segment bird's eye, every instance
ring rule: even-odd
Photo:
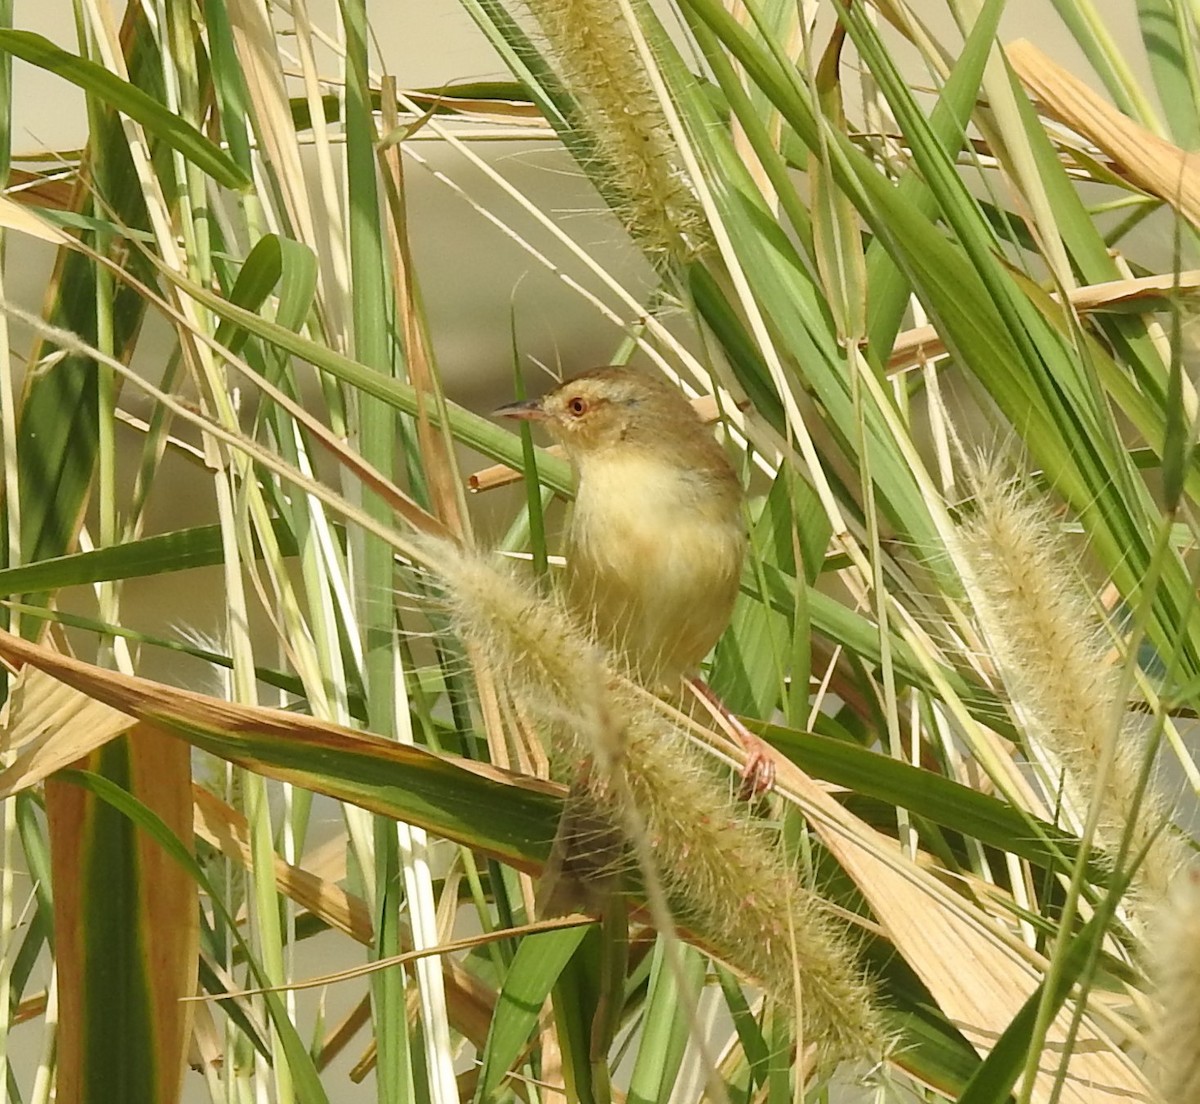
[[[575,417],[579,417],[586,413],[589,407],[588,401],[580,396],[575,396],[568,401],[566,405],[569,413]]]

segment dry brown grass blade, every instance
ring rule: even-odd
[[[364,901],[301,867],[292,865],[277,857],[275,861],[275,880],[279,890],[303,908],[364,945],[372,945],[373,927],[369,910]],[[194,805],[194,827],[196,834],[247,870],[253,869],[253,859],[247,822],[242,815],[202,787],[194,786],[192,790]]]
[[[391,144],[382,150],[379,157],[388,199],[391,232],[388,236],[388,253],[395,285],[395,300],[408,375],[418,397],[417,434],[430,494],[437,515],[460,540],[469,533],[469,519],[462,496],[452,441],[445,429],[445,417],[440,417],[441,429],[435,427],[429,416],[429,404],[441,409],[446,404],[440,381],[433,369],[431,355],[416,296],[415,273],[409,238],[407,197],[404,167],[398,144]],[[381,88],[381,107],[385,132],[395,131],[399,125],[394,77],[384,76]]]
[[[304,858],[304,868],[317,877],[328,882],[339,882],[346,878],[347,872],[346,854],[351,841],[348,832],[342,831],[330,837],[320,844],[306,851]]]
[[[372,945],[374,935],[370,913],[364,901],[310,871],[275,858],[275,876],[278,889],[302,907],[365,946]],[[486,1040],[496,999],[495,994],[447,954],[441,960],[450,1017],[456,1028],[479,1047]],[[195,833],[248,871],[253,869],[253,860],[245,818],[215,796],[198,786],[193,788]],[[350,1039],[340,1037],[335,1030],[327,1044],[339,1050]],[[351,1035],[365,1022],[352,1015],[352,1022],[344,1025]],[[336,974],[316,983],[341,980]]]
[[[1076,77],[1064,69],[1030,42],[1021,39],[1006,48],[1007,57],[1021,81],[1047,114],[1086,138],[1111,159],[1123,176],[1139,187],[1167,202],[1194,225],[1200,225],[1200,155],[1187,152],[1147,130],[1120,112]]]
[[[569,927],[589,926],[595,922],[594,917],[579,913],[471,935],[419,950],[410,949],[398,954],[332,972],[274,986],[233,989],[217,994],[195,998],[199,1000],[223,1000],[229,998],[246,998],[268,992],[291,992],[317,988],[367,977],[379,971],[397,966],[406,966],[425,958],[437,957],[450,962],[449,956],[490,944]]]
[[[1166,296],[1173,294],[1193,295],[1200,291],[1200,268],[1176,273],[1118,280],[1077,288],[1070,293],[1069,302],[1076,311],[1083,313],[1143,301],[1147,312],[1160,309]],[[908,330],[898,336],[889,355],[887,370],[890,375],[898,374],[946,353],[946,347],[935,327],[927,325]]]
[[[15,1025],[27,1022],[44,1015],[47,1010],[49,1001],[49,994],[46,989],[38,993],[23,999],[12,1016],[11,1023]]]
[[[223,1065],[225,1048],[224,1023],[219,1028],[211,1010],[205,1004],[198,1004],[193,1007],[193,1032],[188,1061],[190,1067],[197,1072],[218,1072]]]
[[[16,754],[16,759],[0,776],[0,798],[9,796],[37,783],[52,773],[83,757],[98,747],[134,727],[135,718],[94,699],[32,666],[27,666],[18,675],[3,714],[3,726],[0,730],[0,751]]]
[[[503,464],[495,464],[471,473],[467,480],[468,489],[474,493],[488,491],[519,482],[525,477],[521,472]],[[548,453],[560,458],[564,455],[560,446],[554,445],[544,450]]]
[[[281,891],[297,903],[362,944],[370,946],[373,940],[371,919],[365,903],[336,886],[277,858],[275,864],[276,883]],[[456,1029],[477,1046],[484,1046],[490,1026],[497,995],[447,953],[441,959],[450,1018]],[[196,833],[249,871],[254,867],[244,818],[207,791],[194,787]],[[324,1068],[369,1020],[369,996],[328,1036],[319,1053],[319,1068]],[[342,975],[333,974],[298,984],[299,989],[345,980]]]
[[[897,844],[851,814],[805,774],[788,762],[779,762],[779,790],[795,797],[822,841],[859,888],[895,947],[927,986],[944,1013],[982,1053],[987,1053],[1044,977],[1046,964],[1036,962],[1035,952],[1018,950],[998,929],[998,923],[900,854]],[[1147,1084],[1136,1066],[1099,1033],[1086,1015],[1070,1056],[1067,1076],[1058,1100],[1072,1104],[1105,1104],[1150,1099]],[[1069,1019],[1064,1011],[1050,1029],[1039,1076],[1029,1099],[1049,1103]],[[903,1065],[903,1053],[894,1058]]]
[[[331,739],[370,746],[384,755],[439,758],[432,753],[302,714],[234,703],[97,667],[0,630],[0,658],[15,666],[29,665],[39,668],[98,701],[137,718],[166,725],[171,718],[219,731],[248,732],[279,738]],[[482,762],[454,758],[456,768],[504,785],[539,786],[533,779],[521,778]],[[543,784],[547,793],[560,793],[559,787]]]
[[[372,1004],[370,996],[366,995],[358,1003],[343,1019],[328,1031],[319,1046],[315,1057],[318,1071],[323,1071],[337,1058],[354,1037],[371,1019]]]
[[[157,1099],[165,1103],[180,1094],[182,1071],[192,1032],[192,1008],[182,998],[197,992],[199,925],[198,888],[190,873],[145,832],[138,832],[137,840],[141,890],[140,912],[145,934],[144,945],[154,1009],[156,1048],[164,1059],[159,1066],[160,1080]],[[131,793],[156,814],[190,851],[194,851],[191,804],[191,749],[186,743],[144,722],[136,726],[130,735]]]
[[[20,204],[57,210],[70,210],[74,187],[72,180],[62,176],[61,172],[51,176],[10,167],[9,172],[7,198]],[[54,155],[47,153],[46,159]],[[59,153],[58,157],[67,156]]]
[[[485,121],[509,121],[516,118],[553,133],[550,125],[545,119],[540,108],[533,104],[499,99],[460,97],[449,91],[433,93],[425,91],[406,89],[404,93],[405,97],[422,108],[441,108]]]
[[[106,805],[101,798],[81,787],[51,779],[45,787],[54,891],[55,957],[58,1000],[57,1071],[58,1100],[77,1101],[88,1099],[87,1086],[96,1073],[95,1013],[108,996],[104,968],[97,965],[93,935],[88,928],[90,899],[97,886],[96,819]],[[125,882],[137,897],[123,903],[138,928],[149,1017],[153,1065],[158,1079],[154,1098],[168,1104],[179,1099],[182,1072],[191,1030],[190,997],[196,990],[198,925],[197,888],[188,871],[145,832],[138,831],[134,843],[135,852],[127,857],[130,878]],[[191,843],[190,750],[186,744],[148,725],[139,724],[124,745],[92,751],[81,766],[102,772],[113,769],[114,759],[127,769],[129,793],[154,813],[189,847]]]

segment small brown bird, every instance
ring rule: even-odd
[[[594,369],[559,385],[540,400],[510,404],[496,411],[503,416],[538,421],[562,446],[577,473],[577,496],[568,534],[565,591],[571,609],[643,684],[677,693],[682,678],[691,681],[698,694],[723,716],[749,755],[743,774],[747,791],[769,790],[775,773],[769,748],[743,726],[696,675],[700,663],[727,627],[737,595],[746,547],[740,482],[723,451],[682,393],[663,379],[621,366]]]

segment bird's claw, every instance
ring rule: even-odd
[[[776,768],[771,749],[767,743],[741,726],[742,730],[739,734],[740,740],[747,756],[741,771],[741,782],[738,793],[740,799],[748,801],[766,795],[774,788],[776,777]]]
[[[775,753],[768,743],[750,731],[746,726],[702,679],[696,677],[687,681],[699,699],[706,705],[712,716],[720,722],[728,734],[733,737],[746,753],[746,760],[742,769],[738,796],[743,800],[749,800],[766,795],[774,788],[776,777]]]

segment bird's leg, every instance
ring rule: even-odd
[[[773,749],[762,739],[750,731],[709,686],[699,676],[686,679],[687,684],[713,717],[744,750],[747,757],[741,773],[742,783],[740,790],[741,797],[750,798],[765,794],[773,788],[776,774]]]

